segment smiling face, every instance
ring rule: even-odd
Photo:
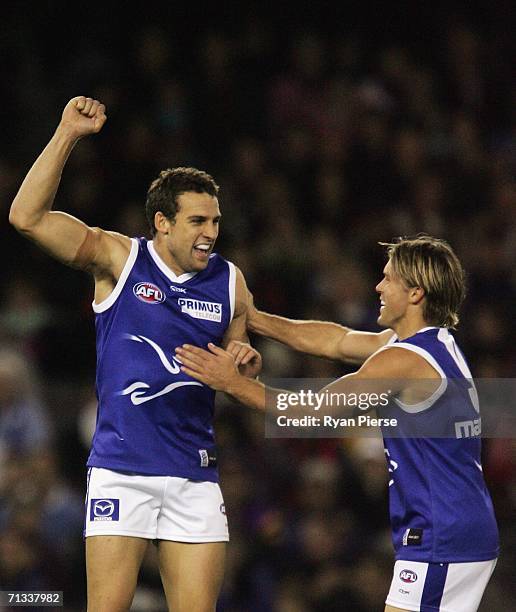
[[[410,295],[413,290],[409,289],[398,275],[394,271],[390,259],[383,270],[384,277],[382,281],[375,287],[380,296],[380,314],[377,320],[378,324],[384,327],[389,327],[394,329],[406,315],[411,302]]]
[[[162,213],[158,212],[155,219],[157,234],[155,241],[155,248],[167,265],[178,275],[185,273],[202,271],[207,267],[211,253],[218,235],[221,215],[217,198],[206,193],[186,192],[179,195],[177,199],[178,209],[173,220],[167,219]]]

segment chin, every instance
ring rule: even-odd
[[[202,271],[207,268],[209,261],[203,262],[195,261],[192,265],[192,271],[197,272]]]
[[[377,319],[377,324],[382,327],[387,328],[389,328],[391,325],[387,322],[383,316],[383,314],[380,314]]]

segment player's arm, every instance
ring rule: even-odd
[[[322,392],[326,391],[337,394],[342,393],[357,393],[379,394],[387,392],[393,397],[410,388],[412,392],[430,389],[434,391],[436,387],[433,383],[429,385],[429,381],[440,378],[436,370],[422,357],[416,353],[400,347],[393,346],[377,352],[368,358],[356,372],[346,375],[334,381],[325,387]],[[417,381],[422,381],[420,385]]]
[[[235,308],[233,318],[223,338],[222,346],[234,357],[236,366],[242,374],[248,377],[254,378],[260,373],[262,366],[262,361],[260,353],[249,344],[246,320],[248,304],[248,291],[244,276],[238,267],[236,267],[235,292]]]
[[[53,202],[60,183],[63,169],[69,156],[79,139],[90,134],[98,133],[106,121],[105,108],[99,101],[90,98],[76,97],[69,101],[63,111],[61,120],[53,136],[33,165],[26,176],[11,206],[9,217],[10,222],[21,234],[30,239],[63,263],[94,272],[115,272],[128,248],[128,239],[119,235],[88,227],[85,223],[63,212],[52,211]]]
[[[394,333],[391,329],[377,333],[356,331],[338,324],[329,322],[294,320],[256,310],[250,295],[249,302],[247,324],[248,329],[253,332],[278,341],[298,351],[325,358],[352,363],[361,364],[381,347],[385,346]]]
[[[415,380],[439,379],[438,373],[422,357],[411,351],[394,347],[377,353],[369,358],[357,372],[343,376],[330,384],[318,393],[338,394],[365,393],[378,395],[388,392],[390,396],[397,396],[408,387],[413,387]],[[241,403],[262,411],[270,410],[275,411],[274,395],[287,392],[266,387],[263,383],[243,377],[236,367],[233,356],[212,344],[208,344],[209,351],[189,345],[184,345],[176,350],[183,364],[182,369],[185,373],[215,389],[227,393]],[[350,416],[355,412],[355,408],[346,408],[340,404],[322,406],[324,413],[343,417]],[[270,401],[266,403],[266,395]]]

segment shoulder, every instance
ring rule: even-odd
[[[129,237],[114,231],[110,231],[97,227],[91,227],[88,239],[89,245],[83,245],[93,251],[94,255],[92,259],[93,263],[92,267],[95,275],[102,275],[107,272],[116,278],[120,275],[124,267],[131,252],[133,241]]]
[[[129,250],[130,250],[133,239],[125,235],[118,232],[105,230],[101,230],[100,228],[92,228],[103,232],[111,241],[115,242]]]
[[[381,379],[390,378],[394,379],[411,378],[440,378],[439,374],[424,357],[406,347],[393,344],[389,344],[379,350],[366,360],[356,374],[360,378],[376,378]]]

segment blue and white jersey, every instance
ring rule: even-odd
[[[406,405],[395,399],[382,412],[382,416],[398,420],[397,437],[389,437],[389,428],[384,428],[385,453],[390,474],[390,514],[394,546],[397,559],[427,562],[469,562],[490,560],[498,556],[499,549],[498,532],[491,499],[484,481],[481,463],[481,425],[477,395],[468,366],[452,335],[444,328],[429,327],[400,342],[395,336],[389,345],[380,350],[389,350],[390,346],[403,348],[415,352],[426,360],[441,376],[441,384],[429,399],[418,404]]]
[[[215,391],[181,372],[179,360],[175,356],[175,348],[185,343],[205,347],[209,341],[219,345],[233,317],[235,302],[235,266],[216,254],[212,254],[204,271],[176,276],[155,251],[152,241],[132,239],[131,251],[118,282],[109,297],[100,304],[92,304],[96,315],[97,355],[96,385],[98,401],[97,425],[87,465],[140,474],[175,476],[196,480],[217,482],[213,420]]]

